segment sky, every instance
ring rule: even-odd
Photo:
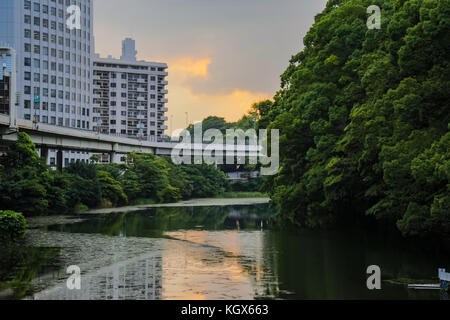
[[[121,41],[127,37],[135,38],[138,60],[168,63],[169,69],[168,102],[169,132],[186,127],[186,122],[193,123],[211,115],[223,117],[228,121],[236,121],[248,111],[253,103],[266,99],[271,99],[280,87],[280,76],[287,67],[291,56],[303,49],[303,38],[314,21],[314,16],[323,10],[327,0],[113,0],[94,0],[94,32],[96,51],[103,57],[110,55],[117,58],[121,57]]]

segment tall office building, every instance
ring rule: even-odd
[[[102,58],[97,54],[94,59],[93,72],[93,116],[94,128],[102,133],[151,141],[160,141],[166,137],[164,132],[168,128],[165,123],[168,119],[165,114],[168,110],[166,106],[167,82],[167,64],[153,62],[137,61],[136,57],[135,42],[131,39],[125,39],[122,44],[122,59]]]
[[[0,114],[6,115],[10,115],[11,97],[14,93],[11,87],[11,78],[13,70],[12,66],[13,62],[13,58],[9,50],[4,49],[0,47]]]
[[[16,49],[17,73],[16,89],[19,96],[17,117],[57,126],[75,128],[82,130],[92,130],[92,56],[94,51],[93,34],[93,0],[0,0],[0,44]],[[67,11],[71,5],[79,6],[80,28],[70,29],[67,21],[77,11]],[[66,153],[65,158],[71,157]]]

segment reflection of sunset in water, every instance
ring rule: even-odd
[[[164,299],[191,299],[196,300],[204,298],[209,299],[255,299],[255,289],[263,284],[256,284],[263,278],[262,257],[262,232],[251,232],[251,237],[246,233],[235,231],[218,232],[210,231],[192,231],[169,232],[165,234],[176,239],[183,240],[183,242],[167,242],[162,254],[163,268],[162,283]]]

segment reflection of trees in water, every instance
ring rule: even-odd
[[[406,240],[393,237],[387,237],[374,234],[340,230],[330,231],[307,231],[295,233],[279,231],[271,231],[265,239],[265,247],[267,256],[264,260],[269,264],[280,284],[280,297],[285,298],[310,299],[412,299],[439,298],[437,293],[414,290],[408,290],[405,285],[394,285],[385,281],[391,278],[425,279],[434,277],[438,266],[449,259],[441,255],[435,256],[419,252],[410,246]],[[366,284],[367,277],[366,270],[369,265],[380,265],[382,273],[382,290],[371,291],[367,289]],[[294,294],[289,296],[288,291]]]
[[[233,206],[225,222],[226,227],[237,227],[244,229],[255,229],[266,228],[270,226],[271,220],[274,215],[274,210],[266,204],[261,205],[245,206]]]
[[[225,206],[203,207],[175,207],[153,208],[145,211],[124,213],[113,213],[96,216],[88,220],[79,223],[53,226],[49,227],[48,230],[64,232],[85,233],[98,233],[113,236],[131,236],[154,237],[162,237],[166,231],[195,229],[216,230],[223,228],[234,228],[238,219],[241,227],[260,228],[262,220],[264,226],[266,226],[274,212],[266,205],[256,206]]]
[[[39,248],[25,247],[19,244],[0,248],[0,298],[9,298],[20,299],[31,293],[31,281],[38,275],[53,269],[57,269],[58,262],[59,248]]]
[[[177,208],[170,208],[169,212],[166,212],[166,208],[157,208],[157,215],[160,219],[162,229],[166,231],[184,229],[190,229],[198,227],[205,229],[212,229],[212,230],[220,228],[231,211],[231,207],[181,207]]]
[[[198,226],[209,229],[215,229],[221,226],[229,213],[230,208],[224,207],[192,208],[175,207],[171,208],[157,208],[146,211],[125,213],[115,213],[100,215],[89,220],[74,224],[51,226],[49,230],[64,232],[85,233],[97,233],[114,236],[164,237],[164,231],[194,228]]]

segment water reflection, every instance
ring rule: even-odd
[[[152,253],[145,254],[101,268],[93,272],[81,275],[81,290],[69,290],[64,282],[32,295],[34,300],[39,300],[41,299],[46,300],[157,300],[162,298],[162,273],[161,256]]]
[[[58,269],[59,259],[59,248],[36,248],[24,247],[18,244],[5,246],[3,243],[0,249],[0,299],[20,299],[27,295],[32,293],[31,285],[31,281],[38,276]]]
[[[255,205],[253,206],[198,207],[155,208],[146,211],[125,213],[118,213],[97,215],[92,217],[86,221],[74,224],[58,225],[47,227],[44,230],[53,231],[79,233],[97,233],[112,236],[135,237],[143,237],[158,238],[166,236],[166,231],[181,230],[218,230],[237,229],[237,220],[241,229],[258,229],[270,226],[269,218],[273,215],[273,211],[266,205]]]
[[[34,296],[35,299],[54,299],[58,297],[65,299],[220,299],[253,299],[260,295],[268,295],[265,285],[271,272],[265,272],[263,255],[264,233],[260,231],[262,226],[268,226],[272,211],[266,206],[250,206],[248,207],[166,208],[155,209],[144,212],[124,214],[100,215],[81,223],[52,226],[45,229],[49,231],[73,233],[88,233],[101,234],[118,237],[140,237],[168,239],[157,254],[140,256],[135,259],[130,259],[94,273],[83,275],[82,290],[74,294],[62,286],[56,287]],[[157,265],[152,270],[150,280],[147,272],[142,272],[144,265]],[[235,221],[241,221],[241,231],[236,230]]]
[[[250,206],[167,208],[161,208],[140,212],[88,216],[86,221],[48,227],[36,231],[34,243],[62,247],[61,252],[68,252],[70,245],[70,259],[59,256],[60,264],[57,277],[62,281],[49,283],[45,290],[40,290],[32,296],[36,299],[275,299],[440,299],[439,291],[411,291],[402,283],[421,280],[433,282],[437,268],[450,265],[449,257],[437,251],[420,250],[408,240],[403,239],[397,235],[347,230],[331,231],[282,231],[271,228],[270,219],[274,211],[267,205]],[[78,263],[76,259],[83,260],[82,291],[68,291],[61,271],[68,265]],[[374,264],[380,266],[382,271],[382,291],[369,291],[366,286],[366,267]]]

